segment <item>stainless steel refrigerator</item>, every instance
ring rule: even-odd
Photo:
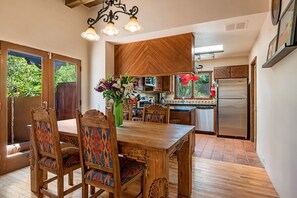
[[[221,79],[217,80],[218,86],[217,100],[218,118],[218,135],[240,137],[247,138],[248,130],[248,87],[246,78],[240,78],[236,79]]]

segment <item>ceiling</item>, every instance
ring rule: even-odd
[[[133,35],[133,36],[112,39],[108,40],[117,44],[132,42],[151,39],[185,33],[193,32],[195,36],[195,47],[199,47],[213,45],[224,44],[224,52],[215,54],[215,58],[222,58],[240,56],[248,56],[255,42],[263,24],[268,14],[268,12],[261,13],[250,15],[208,22],[199,24],[181,27],[160,31],[149,33]],[[230,31],[226,31],[226,25],[240,23],[244,22],[247,24],[245,29]]]
[[[268,12],[261,13],[237,17],[214,21],[181,27],[159,31],[147,33],[139,34],[132,36],[117,38],[111,38],[107,40],[109,41],[118,44],[138,41],[151,39],[175,35],[184,33],[193,32],[195,36],[195,47],[223,44],[224,46],[224,52],[216,54],[214,58],[220,58],[240,56],[248,56],[256,40],[262,26],[268,14]],[[226,31],[226,25],[240,23],[242,22],[246,23],[246,27],[245,29],[230,31]]]
[[[195,36],[195,47],[224,44],[224,52],[216,54],[214,58],[219,58],[239,56],[248,56],[256,40],[264,21],[268,15],[270,0],[257,0],[257,4],[253,2],[256,0],[211,0],[187,0],[186,5],[183,1],[177,0],[137,0],[137,5],[141,11],[137,14],[140,24],[144,26],[144,31],[134,34],[123,31],[121,27],[127,23],[128,17],[122,16],[116,21],[116,26],[120,31],[120,35],[113,37],[108,37],[100,33],[102,42],[108,41],[117,44],[126,43],[139,41],[175,35],[192,32]],[[246,28],[232,31],[226,31],[226,25],[234,24],[247,23]],[[70,2],[81,2],[85,5],[92,3],[99,3],[100,0],[66,0]],[[91,8],[88,15],[92,17],[97,16],[98,10],[102,7],[100,5]],[[107,24],[100,20],[95,26],[98,32]],[[134,5],[136,0],[125,0],[128,9]]]
[[[214,45],[223,44],[224,48],[224,52],[215,54],[215,57],[220,58],[224,57],[241,56],[248,56],[255,42],[268,13],[263,13],[246,16],[244,16],[206,23],[197,25],[194,29],[195,39],[195,46],[198,47]],[[243,29],[237,29],[229,31],[226,30],[226,25],[241,24],[239,23],[245,24],[246,27]]]

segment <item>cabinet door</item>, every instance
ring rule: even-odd
[[[248,66],[246,65],[242,65],[244,66],[232,66],[231,69],[231,78],[247,78],[248,76]]]
[[[138,87],[136,87],[136,90],[141,91],[143,91],[144,85],[144,80],[143,79],[145,78],[141,77],[134,77],[137,82],[138,80]]]
[[[156,83],[154,89],[154,91],[163,91],[163,77],[162,76],[158,76],[157,78],[156,76]]]
[[[215,79],[219,79],[230,78],[231,76],[231,70],[230,66],[225,66],[227,67],[215,67],[214,70],[214,77]]]
[[[172,76],[163,76],[163,91],[166,92],[164,91],[171,92],[172,90],[172,78],[171,80]]]

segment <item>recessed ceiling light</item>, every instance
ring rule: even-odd
[[[221,45],[215,45],[211,46],[199,47],[195,48],[195,54],[202,54],[214,52],[223,52],[224,50],[222,43]]]

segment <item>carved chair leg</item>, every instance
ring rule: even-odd
[[[90,185],[90,194],[93,195],[95,194],[95,187]]]
[[[73,172],[70,172],[68,175],[68,185],[73,186]]]
[[[141,180],[141,186],[140,190],[143,195],[143,191],[145,184],[145,177],[146,176],[142,175]]]
[[[47,171],[43,170],[43,181],[46,181],[48,179],[48,175]],[[46,185],[48,184],[44,185],[43,189],[44,187],[44,189],[48,189],[48,185]]]
[[[64,194],[64,176],[61,174],[59,175],[58,176],[57,188],[58,198],[62,198],[64,197],[63,192]]]
[[[37,172],[38,176],[37,178],[38,190],[38,198],[43,198],[44,196],[41,192],[40,190],[43,188],[44,176],[44,171],[39,168],[37,168],[38,174]]]
[[[88,198],[88,185],[84,182],[82,182],[82,198]]]

